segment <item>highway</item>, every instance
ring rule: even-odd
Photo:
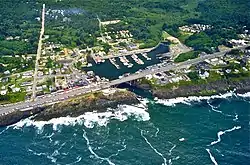
[[[43,4],[42,15],[42,21],[41,25],[42,24],[40,33],[38,45],[37,52],[36,60],[35,64],[34,77],[33,75],[34,81],[33,79],[32,94],[32,99],[35,99],[36,95],[36,91],[37,79],[37,74],[39,66],[39,62],[42,51],[42,39],[44,34],[45,18],[45,4]]]
[[[172,63],[166,64],[162,66],[152,66],[152,68],[141,71],[122,78],[103,83],[96,84],[92,84],[89,86],[82,87],[59,93],[55,93],[38,97],[33,101],[22,102],[14,104],[4,106],[0,107],[0,115],[2,115],[15,111],[19,110],[23,111],[27,109],[33,108],[46,105],[51,104],[79,96],[87,93],[104,89],[109,88],[115,85],[134,80],[144,77],[149,74],[155,74],[155,73],[186,68],[191,65],[199,63],[207,59],[212,59],[217,57],[221,57],[226,53],[230,51],[231,50],[226,50],[228,51],[219,52],[194,59],[190,60],[180,63]],[[240,49],[244,49],[248,46],[243,46],[245,47],[240,47]]]

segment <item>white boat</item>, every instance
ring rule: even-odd
[[[128,66],[128,68],[134,67],[133,66],[133,64],[131,62]]]
[[[90,63],[88,63],[87,67],[91,67],[94,66]]]

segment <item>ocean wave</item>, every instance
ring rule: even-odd
[[[248,92],[244,94],[235,94],[240,97],[247,98],[249,97],[250,99],[250,92]]]
[[[134,117],[136,120],[141,121],[148,121],[150,118],[149,114],[147,111],[147,107],[144,106],[146,105],[139,104],[137,105],[119,105],[117,109],[112,109],[108,108],[106,112],[87,112],[77,117],[66,117],[54,118],[48,121],[35,121],[30,118],[25,119],[11,126],[15,129],[20,129],[20,128],[32,126],[37,128],[38,130],[42,130],[45,125],[52,125],[53,129],[54,130],[58,130],[59,126],[63,125],[66,126],[73,125],[71,126],[80,125],[84,125],[88,128],[92,128],[96,125],[102,126],[106,126],[109,122],[110,120],[114,119],[118,120],[123,121],[127,120],[130,117]]]
[[[226,133],[231,132],[235,130],[241,129],[241,126],[234,126],[233,128],[225,130],[226,131],[219,131],[217,134],[218,139],[215,141],[211,142],[209,146],[215,145],[216,144],[220,142],[221,140],[221,136]]]
[[[162,104],[166,106],[176,106],[176,104],[180,104],[180,103],[188,105],[191,105],[192,102],[200,102],[205,100],[216,99],[226,99],[231,97],[235,95],[234,92],[229,92],[227,93],[218,95],[206,96],[193,96],[183,97],[179,97],[171,99],[161,99],[155,98],[156,103]]]

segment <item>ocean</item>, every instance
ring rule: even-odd
[[[22,120],[16,124],[0,129],[0,164],[3,165],[110,165],[249,165],[250,159],[250,136],[249,132],[250,128],[250,93],[243,95],[238,95],[231,93],[209,97],[197,97],[179,98],[166,100],[143,98],[140,105],[121,105],[115,110],[109,109],[104,113],[87,113],[75,118],[67,117],[59,118],[44,122],[36,122],[29,119]]]

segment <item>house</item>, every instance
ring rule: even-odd
[[[10,74],[10,71],[8,70],[3,73],[6,75]]]
[[[200,73],[199,76],[202,78],[200,79],[205,79],[209,77],[209,74],[206,70],[204,73]]]
[[[7,40],[11,40],[15,39],[11,36],[10,36],[5,39]]]
[[[34,83],[30,82],[24,82],[20,85],[23,86],[30,86]]]
[[[145,77],[148,81],[149,80],[153,78],[153,76],[149,74],[150,75],[146,75]]]
[[[43,90],[42,86],[37,86],[39,87],[36,87],[37,92],[38,91],[42,91]]]
[[[7,94],[7,90],[1,90],[0,93],[2,95],[6,95]]]
[[[16,87],[14,87],[16,88],[12,88],[12,92],[15,92],[13,93],[18,92],[22,89],[20,88]]]
[[[226,69],[226,73],[231,73],[231,69]]]
[[[127,47],[128,50],[133,50],[138,49],[137,45],[132,43],[130,44],[128,44]]]

